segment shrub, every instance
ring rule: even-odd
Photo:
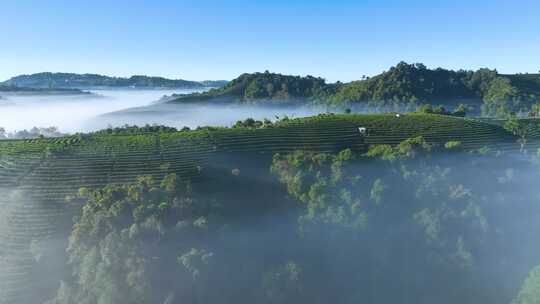
[[[459,141],[449,141],[445,143],[444,147],[449,150],[460,150],[462,147],[462,143]]]

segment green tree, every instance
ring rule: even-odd
[[[498,116],[505,116],[520,110],[521,105],[521,101],[518,89],[512,85],[509,79],[501,77],[498,77],[491,81],[483,97],[484,103],[482,106],[482,110],[485,115]]]
[[[528,141],[529,136],[534,129],[538,128],[538,124],[536,121],[527,119],[518,119],[515,115],[511,115],[506,121],[504,125],[505,129],[510,132],[517,137],[517,141],[520,145],[520,152],[526,152],[525,147]]]
[[[529,117],[540,117],[540,103],[536,103],[531,105],[531,108],[528,114]]]

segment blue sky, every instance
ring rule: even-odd
[[[431,67],[475,69],[481,67],[497,68],[501,72],[537,72],[540,68],[540,1],[536,0],[455,0],[451,1],[421,0],[356,0],[283,0],[253,1],[241,0],[115,1],[5,0],[0,3],[0,80],[18,74],[44,71],[85,72],[121,76],[141,74],[198,80],[209,79],[231,79],[242,73],[268,70],[281,73],[320,76],[332,81],[347,81],[378,73],[401,61],[422,62]]]

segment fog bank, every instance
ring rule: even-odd
[[[61,132],[67,133],[84,132],[93,130],[92,126],[99,128],[104,126],[90,124],[91,120],[99,115],[133,107],[148,105],[160,99],[163,95],[192,93],[197,90],[95,90],[92,95],[45,95],[21,96],[15,95],[3,96],[0,100],[0,126],[5,128],[9,132],[37,127],[44,127],[57,126]]]
[[[218,104],[214,105],[210,104],[157,104],[147,107],[140,107],[106,114],[91,120],[88,126],[91,129],[102,129],[109,125],[115,126],[120,126],[125,124],[134,125],[157,124],[170,126],[178,128],[186,126],[191,128],[195,128],[199,126],[231,126],[239,120],[250,118],[261,120],[265,118],[273,120],[276,116],[281,117],[287,116],[291,118],[316,115],[327,111],[326,107],[318,106],[279,106],[257,105],[233,104]]]

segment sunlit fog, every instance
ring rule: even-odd
[[[165,125],[178,128],[186,126],[192,128],[209,125],[216,126],[229,126],[240,120],[249,118],[274,120],[280,117],[302,117],[326,112],[329,108],[322,106],[259,106],[195,104],[175,105],[167,104],[159,100],[164,96],[174,94],[184,94],[191,93],[197,90],[118,90],[101,90],[91,91],[93,95],[41,96],[8,96],[0,100],[0,107],[2,118],[0,125],[10,132],[38,127],[57,127],[61,133],[70,133],[94,131],[110,127],[119,127],[127,124],[143,126],[149,124]]]
[[[104,114],[128,108],[149,105],[157,101],[165,95],[190,93],[198,90],[116,90],[99,90],[91,91],[92,95],[69,95],[65,96],[49,95],[32,95],[28,96],[12,95],[4,96],[0,101],[0,127],[4,127],[8,131],[13,131],[27,129],[34,127],[58,127],[61,132],[68,133],[82,132],[105,128],[106,124],[95,123],[95,118]],[[115,122],[110,121],[115,125],[124,123],[119,121]]]

